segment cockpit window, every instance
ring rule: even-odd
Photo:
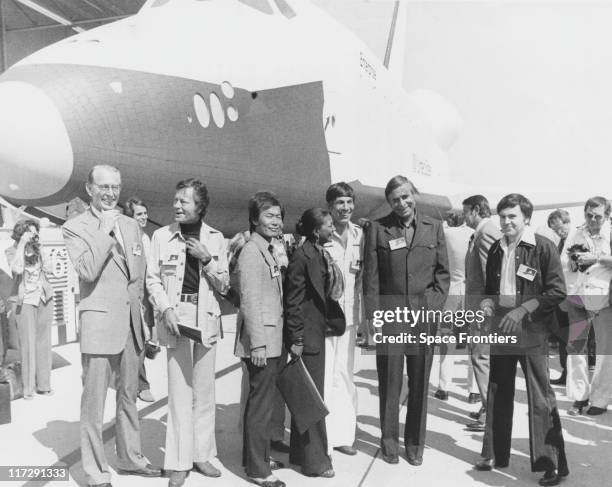
[[[221,90],[224,96],[228,99],[232,99],[234,96],[234,89],[232,85],[228,81],[224,81],[221,85]]]
[[[218,128],[222,128],[225,123],[225,115],[223,107],[217,94],[213,92],[210,94],[209,101],[211,109],[213,119]]]
[[[232,122],[236,122],[238,119],[238,112],[236,108],[232,106],[229,106],[227,109],[227,115],[230,121]]]
[[[274,13],[268,1],[269,0],[239,0],[240,2],[258,10],[263,13],[268,14],[272,14]]]
[[[194,108],[198,121],[203,128],[207,128],[210,123],[210,113],[203,97],[198,93],[196,93],[193,98]]]

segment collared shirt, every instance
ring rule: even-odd
[[[163,312],[170,307],[177,309],[179,305],[186,262],[186,244],[178,224],[174,223],[157,230],[153,235],[150,253],[147,257],[148,262],[146,283],[158,320]],[[222,233],[203,223],[200,232],[200,240],[207,248],[213,259],[205,266],[199,263],[200,279],[199,284],[197,326],[202,329],[203,341],[211,344],[216,342],[220,329],[220,318],[221,312],[218,294],[226,294],[229,288],[229,276],[226,244]],[[177,339],[167,333],[165,326],[159,326],[159,339],[165,346],[174,347]]]
[[[395,212],[392,213],[399,227],[402,228],[407,247],[410,249],[416,228],[416,223],[417,215],[416,217],[416,210],[411,221],[407,226]]]
[[[363,232],[361,228],[353,223],[349,221],[347,230],[348,234],[346,248],[343,243],[341,235],[334,231],[330,241],[324,245],[324,247],[338,266],[342,274],[344,281],[344,292],[342,296],[338,301],[345,315],[346,322],[347,326],[357,325],[363,320],[362,283],[364,248]]]
[[[529,227],[525,227],[524,231],[518,240],[511,244],[508,244],[506,238],[502,237],[500,244],[503,254],[501,268],[500,288],[499,299],[499,306],[511,308],[516,307],[516,248],[521,241],[536,246],[535,235],[533,229]]]
[[[598,311],[609,305],[608,300],[609,287],[612,276],[612,268],[600,263],[595,263],[583,272],[577,271],[572,271],[569,262],[570,258],[567,249],[578,244],[586,246],[597,258],[610,255],[610,229],[606,223],[601,229],[599,233],[594,235],[590,233],[585,225],[580,226],[574,233],[567,238],[564,249],[561,256],[569,294],[580,295],[587,310]]]

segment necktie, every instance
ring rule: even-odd
[[[558,249],[559,253],[561,253],[564,247],[564,246],[566,239],[564,236],[563,238],[561,238],[558,245]]]

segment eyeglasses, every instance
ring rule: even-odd
[[[100,185],[95,183],[91,183],[95,186],[102,192],[109,193],[107,192],[119,193],[121,190],[121,185],[110,185],[106,184],[104,185]]]

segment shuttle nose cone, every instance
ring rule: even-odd
[[[62,189],[69,180],[73,169],[73,153],[67,130],[60,113],[51,98],[40,89],[28,83],[14,81],[0,82],[0,194],[8,198],[23,199],[37,199],[52,195]]]

